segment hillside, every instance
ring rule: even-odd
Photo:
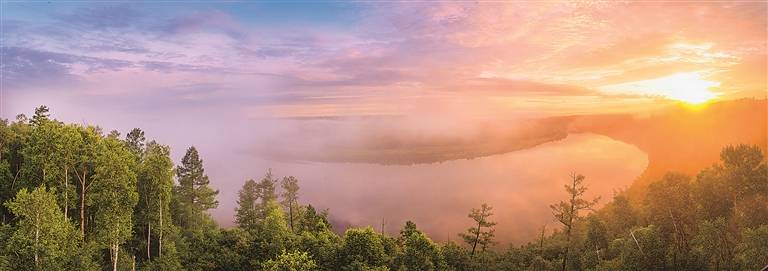
[[[766,127],[768,112],[765,100],[744,99],[740,100],[719,102],[697,108],[683,105],[642,117],[625,115],[580,116],[572,118],[568,129],[570,133],[598,133],[636,146],[648,154],[649,163],[647,168],[628,191],[631,195],[644,192],[648,184],[659,179],[668,171],[672,171],[693,175],[717,161],[722,147],[733,144],[755,144],[766,150],[768,128]]]

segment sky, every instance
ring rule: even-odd
[[[461,140],[472,137],[490,127],[509,126],[529,118],[582,114],[637,113],[680,102],[695,104],[747,97],[766,98],[767,5],[765,1],[533,2],[464,1],[456,2],[416,1],[272,1],[254,2],[174,1],[145,2],[99,1],[0,1],[0,118],[12,119],[42,104],[50,106],[54,117],[64,121],[96,125],[125,132],[140,126],[150,138],[171,146],[177,162],[188,145],[198,146],[213,184],[221,190],[222,209],[231,209],[238,187],[246,178],[259,178],[267,168],[283,163],[274,154],[276,149],[324,151],[366,141],[369,137],[394,134],[422,142],[445,137]],[[214,214],[221,221],[229,221],[231,210]],[[277,174],[292,174],[276,167]]]

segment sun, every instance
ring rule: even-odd
[[[703,79],[701,74],[696,72],[691,72],[687,73],[681,73],[661,78],[650,80],[649,87],[658,91],[663,95],[669,98],[693,104],[700,104],[712,100],[718,96],[709,89],[719,86],[720,83]]]
[[[711,81],[704,79],[701,72],[684,72],[670,75],[663,77],[608,86],[604,88],[605,90],[628,93],[659,96],[695,105],[705,103],[719,96],[710,89],[720,86],[720,82]]]

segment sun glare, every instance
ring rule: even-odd
[[[716,97],[716,94],[708,90],[713,87],[719,86],[719,82],[708,81],[701,78],[701,74],[694,72],[689,73],[681,73],[653,80],[651,83],[650,87],[659,91],[664,92],[664,95],[672,99],[678,100],[694,104],[698,104],[706,102]]]
[[[702,74],[698,72],[688,72],[684,73],[679,73],[659,78],[614,85],[604,88],[610,91],[628,92],[652,95],[657,95],[691,104],[701,104],[709,101],[717,97],[717,94],[711,91],[711,88],[719,86],[720,82],[710,81],[702,78]]]

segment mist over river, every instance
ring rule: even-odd
[[[467,216],[471,208],[477,207],[484,202],[494,207],[493,220],[497,222],[496,233],[499,241],[503,244],[510,242],[519,243],[534,239],[546,223],[549,230],[559,226],[554,220],[548,206],[566,197],[563,187],[572,171],[585,175],[588,188],[587,197],[602,196],[601,204],[610,200],[615,190],[626,188],[648,165],[647,155],[634,146],[595,134],[573,134],[562,140],[546,143],[529,149],[474,159],[457,160],[430,164],[404,165],[390,165],[346,163],[292,162],[259,161],[260,166],[254,167],[252,178],[257,179],[262,177],[266,168],[271,167],[276,176],[294,175],[300,180],[300,200],[302,204],[310,203],[321,209],[328,208],[333,222],[338,226],[361,226],[370,225],[380,231],[382,218],[385,232],[396,235],[407,218],[412,220],[436,240],[459,240],[457,234],[473,224]],[[220,206],[213,214],[223,226],[233,225],[221,221],[232,221],[238,187],[221,187]]]

